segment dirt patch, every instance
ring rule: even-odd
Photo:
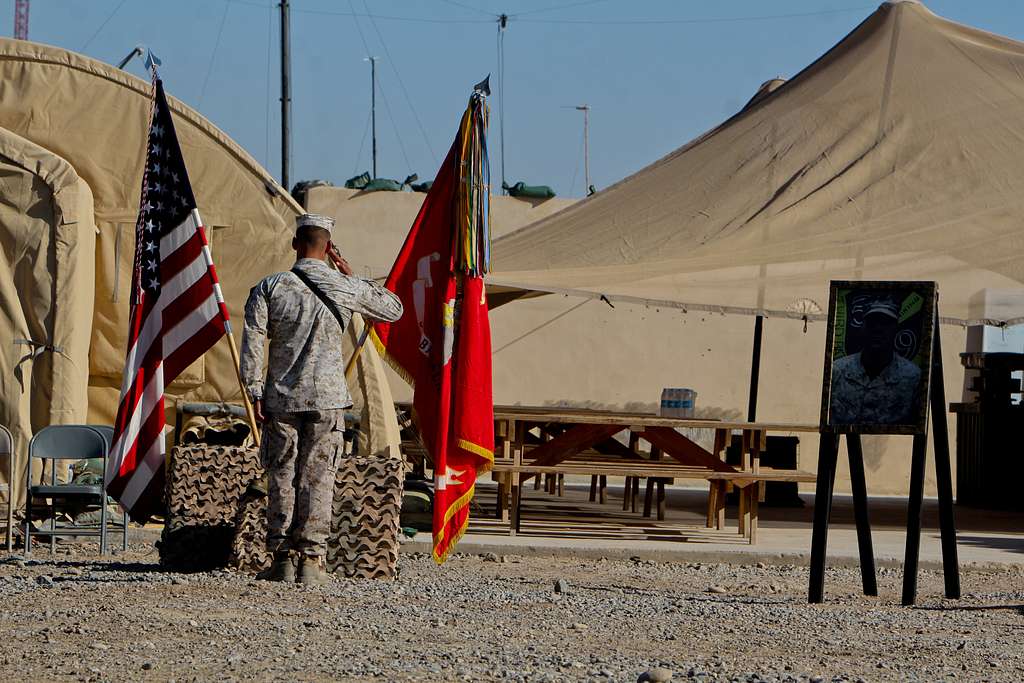
[[[1024,680],[1024,591],[1020,569],[963,572],[964,598],[956,602],[943,600],[941,573],[922,571],[917,608],[899,607],[901,572],[882,568],[878,574],[882,598],[859,596],[859,572],[851,569],[829,570],[826,605],[806,605],[807,572],[803,567],[666,564],[627,561],[457,556],[440,568],[422,554],[403,554],[397,581],[336,580],[321,588],[278,585],[227,572],[180,574],[160,571],[153,549],[138,545],[121,557],[101,560],[85,550],[63,546],[55,557],[39,551],[30,559],[0,555],[0,639],[0,680],[92,681],[380,680],[632,681],[659,666],[674,672],[674,680],[732,681],[857,680]]]

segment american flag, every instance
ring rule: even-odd
[[[107,466],[107,491],[125,507],[134,520],[144,521],[161,510],[164,481],[165,443],[164,388],[229,330],[228,315],[188,177],[161,81],[154,78],[155,93],[137,225],[127,352],[113,444]]]

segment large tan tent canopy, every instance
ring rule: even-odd
[[[23,41],[0,39],[0,248],[5,256],[0,266],[0,339],[0,422],[13,430],[19,457],[15,485],[23,481],[27,441],[33,432],[50,423],[114,423],[125,355],[134,236],[151,102],[151,84],[113,67],[64,50]],[[240,334],[244,303],[251,286],[265,275],[289,268],[295,257],[289,246],[299,205],[247,153],[197,112],[170,98],[175,125],[236,333]],[[371,449],[397,448],[399,436],[384,369],[373,348],[366,349],[360,358],[354,388]],[[227,343],[221,341],[168,388],[168,409],[173,412],[176,401],[241,401],[241,396]]]
[[[1020,173],[1024,150],[1024,44],[947,21],[913,0],[885,2],[835,47],[796,76],[761,96],[721,125],[623,181],[567,209],[494,242],[494,282],[506,289],[572,293],[700,310],[816,318],[827,305],[829,279],[933,279],[939,281],[941,314],[953,323],[984,318],[991,322],[1022,321],[1024,312],[997,291],[1019,290],[1024,282],[1024,174]]]

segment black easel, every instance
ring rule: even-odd
[[[931,408],[944,576],[946,597],[954,599],[961,597],[953,505],[950,457],[939,325],[934,325],[931,379],[929,385],[929,399]],[[823,602],[827,538],[840,434],[823,428],[820,441],[813,524],[808,602],[819,603]],[[922,510],[927,447],[927,432],[914,435],[907,522],[907,532],[902,605],[914,605],[916,596]],[[846,434],[863,586],[865,595],[878,595],[867,505],[867,499],[860,434]]]

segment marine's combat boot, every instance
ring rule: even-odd
[[[287,552],[275,552],[271,567],[260,573],[257,578],[264,580],[291,583],[296,582],[296,559],[291,553]]]
[[[300,559],[298,574],[298,583],[305,585],[323,585],[329,582],[329,577],[323,565],[323,558],[312,556],[305,556]]]

